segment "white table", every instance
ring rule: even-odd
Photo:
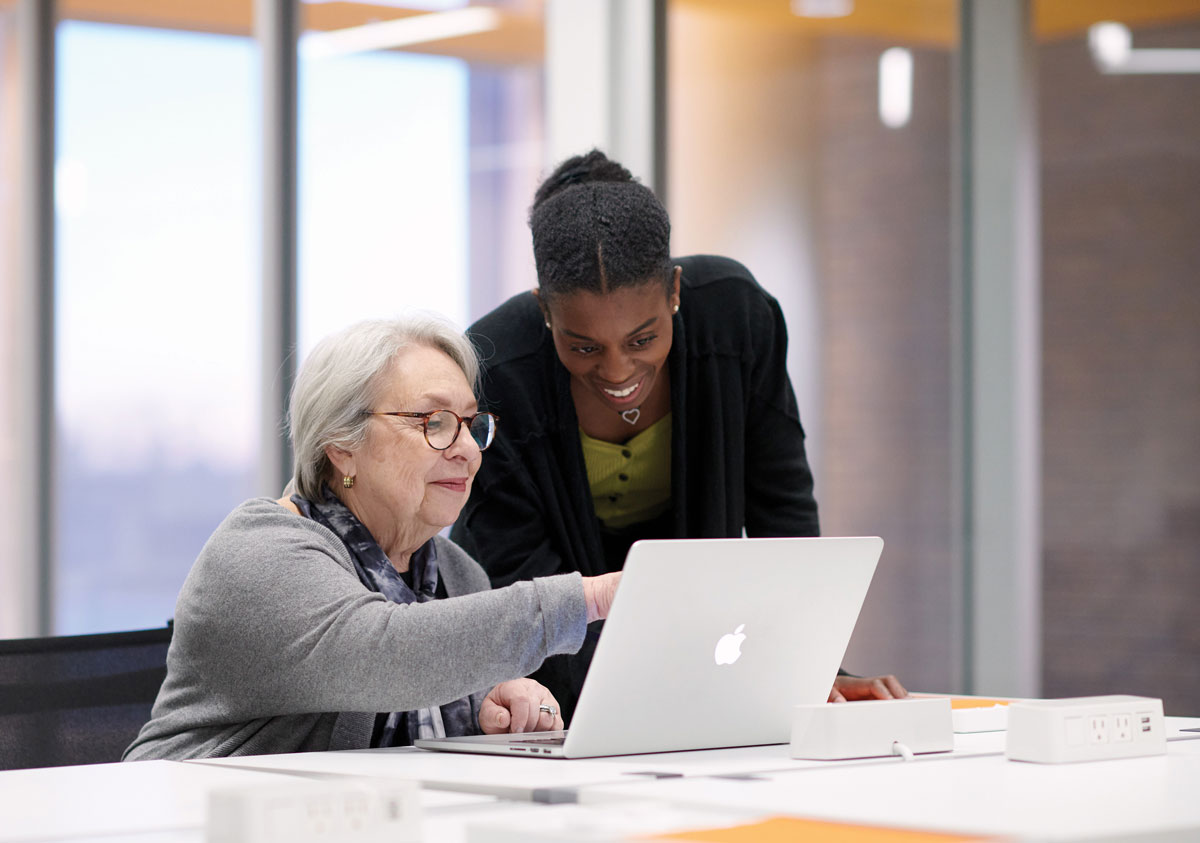
[[[75,843],[129,841],[133,843],[203,843],[208,793],[220,788],[237,788],[296,780],[289,774],[167,761],[140,762],[0,771],[0,843],[64,841]],[[460,839],[463,817],[473,811],[490,819],[516,806],[491,797],[421,790],[427,841]]]
[[[221,769],[160,761],[32,769],[0,772],[0,837],[2,841],[51,839],[118,834],[160,834],[203,825],[207,793],[217,787],[242,785],[262,780],[283,778],[226,768]]]
[[[802,761],[789,758],[787,745],[570,761],[461,755],[410,749],[298,754],[186,762],[158,761],[0,772],[0,843],[59,842],[203,843],[206,795],[217,788],[276,783],[286,779],[367,776],[417,780],[422,783],[423,829],[426,841],[461,843],[493,839],[479,829],[519,829],[541,810],[567,828],[596,830],[597,809],[637,814],[636,802],[661,815],[669,809],[686,813],[752,817],[780,814],[895,827],[1059,839],[1088,836],[1200,832],[1200,739],[1172,741],[1167,756],[1051,766],[1008,762],[1003,756],[1004,732],[957,736],[954,753],[841,762]],[[1200,718],[1167,718],[1168,736],[1185,737],[1180,728],[1200,726]],[[533,803],[577,799],[584,804],[542,805]]]
[[[856,765],[900,762],[901,758],[837,762],[797,760],[789,757],[789,745],[782,745],[569,760],[516,756],[512,757],[475,755],[403,748],[209,759],[186,763],[271,772],[288,772],[307,776],[344,775],[396,777],[417,780],[426,788],[491,795],[508,799],[551,803],[575,800],[580,787],[602,784],[618,785],[686,776],[736,776],[783,770],[826,769],[833,765]],[[916,756],[919,763],[1004,752],[1004,732],[958,735],[954,752]]]
[[[1110,838],[1129,839],[1142,835],[1176,833],[1180,839],[1200,839],[1200,740],[1170,742],[1165,756],[1053,765],[1009,761],[1002,755],[967,757],[944,763],[890,763],[770,772],[740,780],[694,777],[618,786],[600,785],[582,788],[579,799],[585,803],[646,798],[682,806],[708,806],[907,829],[1054,840]]]

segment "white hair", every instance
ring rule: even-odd
[[[446,353],[462,370],[473,390],[477,386],[479,365],[475,349],[461,331],[444,318],[431,314],[419,313],[388,320],[363,320],[321,340],[312,350],[299,371],[290,396],[288,423],[295,467],[289,489],[314,502],[323,498],[322,486],[334,473],[326,451],[328,445],[352,451],[364,442],[369,415],[382,384],[383,375],[401,350],[414,345],[429,347]]]

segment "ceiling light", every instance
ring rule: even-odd
[[[400,47],[491,31],[500,26],[500,15],[495,9],[484,7],[468,7],[460,9],[417,15],[331,31],[306,33],[300,40],[299,49],[305,59],[322,58]]]
[[[1181,48],[1133,48],[1130,30],[1123,24],[1112,22],[1103,22],[1090,26],[1088,36],[1088,44],[1097,68],[1105,74],[1167,74],[1200,73],[1200,48],[1185,49]]]
[[[848,16],[854,12],[854,0],[791,0],[791,12],[797,16],[815,18],[835,18]]]
[[[882,52],[879,62],[879,113],[881,121],[889,128],[899,128],[909,123],[912,107],[913,58],[911,52],[906,48],[895,47]]]
[[[1090,26],[1088,33],[1088,42],[1094,59],[1104,67],[1119,67],[1128,61],[1132,48],[1132,38],[1130,30],[1123,24],[1115,22],[1101,22]]]

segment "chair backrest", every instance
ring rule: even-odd
[[[166,673],[166,656],[173,630],[170,623],[165,628],[89,635],[0,640],[0,770],[120,761],[123,752],[149,718],[150,711]]]

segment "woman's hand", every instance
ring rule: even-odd
[[[588,623],[607,617],[621,577],[620,571],[593,577],[583,577],[583,583],[585,598],[587,605],[587,619]]]
[[[479,725],[484,734],[556,730],[564,728],[557,701],[548,689],[533,680],[525,678],[500,683],[487,694],[480,706]]]
[[[879,677],[857,677],[846,675],[838,675],[828,698],[828,702],[842,702],[858,700],[883,699],[900,699],[908,696],[908,692],[892,674]]]

